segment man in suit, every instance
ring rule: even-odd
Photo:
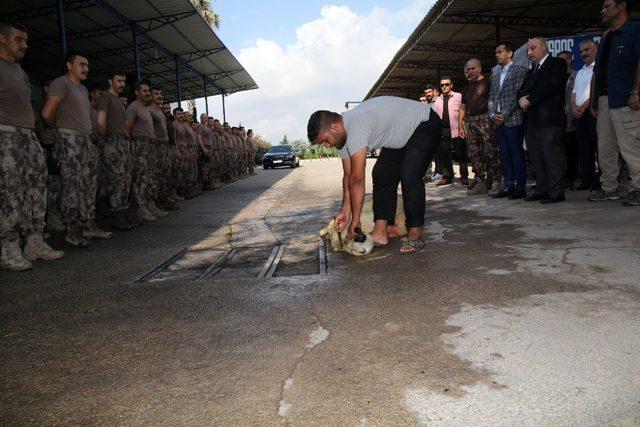
[[[495,131],[495,137],[502,165],[504,178],[504,190],[492,196],[498,198],[520,199],[526,197],[526,176],[527,168],[525,155],[523,147],[523,115],[518,103],[516,93],[523,81],[527,72],[525,67],[513,63],[514,46],[509,42],[500,42],[495,50],[495,55],[499,68],[492,75],[491,87],[488,104],[488,112]]]
[[[545,39],[541,37],[534,37],[527,43],[527,54],[534,66],[527,72],[524,80],[517,93],[520,107],[525,111],[525,137],[531,161],[536,177],[536,191],[523,200],[528,201],[540,201],[540,203],[553,203],[565,201],[564,188],[565,154],[562,138],[566,126],[565,101],[565,90],[567,78],[567,66],[564,60],[550,56]]]

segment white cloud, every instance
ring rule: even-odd
[[[286,133],[290,139],[305,138],[307,121],[310,114],[317,109],[344,110],[344,102],[361,100],[405,41],[409,33],[424,16],[433,1],[415,0],[401,10],[393,12],[380,8],[373,8],[367,15],[357,15],[347,6],[325,5],[320,12],[320,17],[297,28],[295,43],[284,46],[265,38],[258,39],[252,46],[242,49],[237,56],[239,60],[259,85],[260,89],[234,94],[226,98],[227,120],[232,124],[243,123],[276,144]],[[209,99],[210,114],[221,117],[220,97]],[[399,26],[410,28],[402,38],[393,35],[394,29]],[[199,111],[204,111],[204,103],[199,99],[198,105]]]

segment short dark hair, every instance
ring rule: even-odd
[[[88,59],[88,56],[81,52],[76,50],[71,50],[66,53],[65,58],[65,63],[68,63],[73,64],[73,63],[77,57],[82,57]]]
[[[151,91],[155,91],[162,92],[162,89],[158,88],[160,87],[155,86],[151,86],[150,89]]]
[[[447,75],[442,75],[444,76],[441,76],[439,81],[447,80],[451,81],[452,84],[453,82],[453,78],[452,80],[451,76]]]
[[[432,89],[437,89],[436,85],[432,83],[427,83],[424,88],[424,90],[430,90],[428,89],[434,90]]]
[[[126,73],[120,70],[114,70],[109,73],[108,79],[114,80],[115,76],[122,76],[126,78]]]
[[[170,105],[170,102],[166,100],[164,100],[162,105]]]
[[[183,112],[184,110],[180,107],[176,107],[175,109],[174,107],[173,114],[177,113],[175,112],[178,111]]]
[[[504,46],[506,51],[509,52],[515,52],[516,49],[512,42],[506,41],[501,41],[497,43],[496,48],[500,46]]]
[[[150,86],[149,82],[145,80],[141,80],[137,82],[136,83],[134,87],[134,92],[138,90],[141,86],[145,85]]]
[[[8,33],[10,29],[15,29],[24,32],[28,32],[27,28],[23,25],[19,23],[11,21],[0,21],[0,33],[6,36]]]
[[[308,140],[313,144],[319,143],[316,141],[319,134],[332,124],[336,122],[341,118],[340,114],[333,112],[325,110],[320,110],[313,113],[310,117],[308,122],[307,131]]]
[[[89,90],[90,92],[94,92],[98,90],[106,90],[105,84],[100,82],[95,82],[97,83],[94,83],[89,86]]]
[[[630,3],[631,3],[630,1],[626,0],[614,0],[617,6],[618,5],[622,3],[625,3],[626,7],[626,11],[629,12],[631,7]]]
[[[558,56],[562,55],[566,55],[572,58],[573,58],[573,53],[570,51],[562,51],[558,53]]]

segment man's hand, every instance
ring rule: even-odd
[[[593,117],[596,118],[598,117],[598,108],[596,108],[592,107],[590,110]]]
[[[349,222],[351,218],[351,214],[350,209],[342,209],[334,218],[335,223],[338,228],[339,231],[345,230],[344,229]]]
[[[354,219],[351,223],[348,230],[347,237],[352,240],[357,236],[356,228],[361,228],[359,219]]]
[[[466,139],[467,132],[466,127],[467,126],[463,123],[460,127],[459,132],[459,137],[463,139]]]
[[[573,118],[577,120],[581,118],[584,113],[584,109],[583,111],[581,107],[576,107],[576,108],[572,110],[572,114]]]
[[[531,104],[528,98],[528,96],[524,96],[519,99],[519,104],[522,109],[526,111],[527,110],[531,107]]]
[[[496,126],[499,126],[503,124],[504,122],[504,117],[499,113],[495,114],[491,117],[491,118],[493,122]]]
[[[640,111],[640,95],[630,95],[627,105],[634,111]]]

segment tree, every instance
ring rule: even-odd
[[[217,29],[220,25],[221,19],[220,15],[212,10],[211,0],[191,0],[192,3],[207,23],[212,29]]]
[[[292,147],[299,157],[304,158],[306,154],[310,149],[310,144],[307,140],[301,139],[297,139],[291,143]]]
[[[279,145],[289,145],[290,143],[286,134],[285,134],[283,138],[280,142]]]

